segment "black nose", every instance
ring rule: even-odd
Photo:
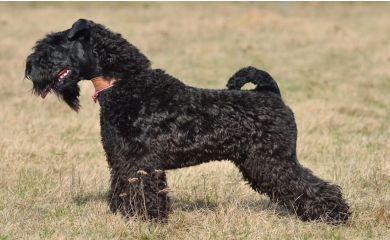
[[[27,61],[26,64],[25,74],[26,76],[30,76],[32,71],[32,63],[29,61]]]

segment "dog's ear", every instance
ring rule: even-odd
[[[85,31],[96,25],[93,21],[88,20],[84,19],[79,19],[72,25],[71,29],[68,30],[68,36],[67,34],[68,40],[73,40],[78,36],[80,36],[80,34],[87,32]]]

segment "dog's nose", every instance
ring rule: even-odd
[[[27,75],[31,75],[32,69],[32,63],[29,61],[27,61],[26,64],[25,74]]]

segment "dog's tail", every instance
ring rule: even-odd
[[[250,82],[256,85],[255,91],[266,91],[275,93],[281,97],[281,94],[279,88],[275,80],[266,72],[262,70],[257,69],[254,67],[250,66],[241,69],[234,74],[228,81],[227,86],[229,90],[240,90],[243,85]]]

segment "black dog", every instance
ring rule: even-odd
[[[77,84],[80,80],[87,79],[92,80],[97,91],[95,95],[101,107],[100,119],[102,140],[111,172],[111,186],[108,199],[110,207],[113,212],[119,211],[126,216],[138,216],[163,220],[167,219],[169,208],[168,190],[164,170],[186,167],[214,160],[231,160],[240,170],[253,189],[259,192],[267,194],[272,200],[285,206],[304,220],[322,220],[334,223],[342,223],[347,221],[349,214],[349,207],[345,202],[338,186],[321,180],[299,164],[296,154],[297,131],[293,113],[283,102],[277,84],[268,73],[251,67],[242,69],[229,80],[228,85],[229,90],[209,90],[190,87],[160,70],[151,68],[149,60],[119,34],[114,33],[103,26],[88,20],[80,20],[74,23],[70,30],[50,34],[36,43],[32,53],[27,59],[25,75],[32,80],[34,92],[43,97],[52,90],[66,102],[74,111],[79,109],[79,88]],[[241,86],[248,82],[253,82],[258,86],[253,90],[240,90]]]

